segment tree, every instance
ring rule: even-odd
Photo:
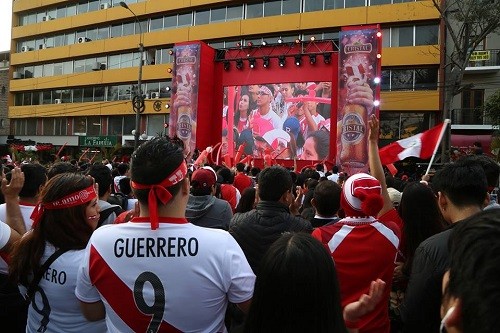
[[[465,70],[469,63],[470,57],[472,53],[477,47],[489,34],[497,31],[500,26],[500,0],[432,0],[435,7],[439,12],[442,20],[446,29],[446,37],[445,44],[446,46],[445,57],[444,104],[443,119],[450,118],[450,111],[454,97],[460,94],[463,90],[472,87],[462,83]],[[450,156],[446,155],[449,149],[450,141],[450,131],[449,128],[443,142],[441,160],[446,161]]]
[[[488,98],[484,106],[484,114],[491,119],[492,124],[500,124],[500,90],[497,90],[495,93]]]

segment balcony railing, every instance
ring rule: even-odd
[[[500,66],[500,55],[499,57],[500,49],[489,49],[491,50],[474,51],[471,55],[470,61],[469,62],[468,67],[479,67]]]
[[[463,108],[461,109],[453,109],[451,112],[451,117],[452,125],[494,125],[489,117],[485,113],[481,108]]]

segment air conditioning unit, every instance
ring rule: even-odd
[[[159,99],[160,97],[160,93],[158,92],[152,92],[151,94],[151,98],[154,99]]]
[[[55,100],[55,104],[62,104],[62,99],[55,99],[54,102]]]
[[[52,20],[51,16],[47,15],[48,16],[43,16],[42,21],[48,21]]]
[[[93,71],[104,70],[106,69],[106,63],[96,62],[95,62],[92,67],[92,69]]]
[[[20,79],[22,78],[22,74],[19,72],[15,71],[14,73],[13,71],[13,79]]]
[[[100,8],[101,10],[110,8],[110,4],[108,3],[102,3],[101,5],[100,3]]]
[[[151,94],[149,93],[145,93],[144,95],[143,93],[143,98],[146,99],[151,99]]]
[[[79,37],[78,39],[78,43],[83,43],[91,41],[91,39],[87,37]]]
[[[21,48],[21,52],[26,52],[30,51],[30,48],[27,46],[22,46]]]

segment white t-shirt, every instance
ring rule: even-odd
[[[79,271],[76,295],[82,302],[90,303],[102,300],[105,306],[107,327],[110,332],[138,332],[155,331],[159,326],[161,331],[170,327],[183,332],[226,332],[224,317],[228,302],[239,303],[252,299],[255,277],[241,249],[232,236],[227,231],[199,227],[180,219],[168,219],[171,223],[161,222],[158,230],[152,230],[147,218],[140,218],[136,221],[115,225],[103,226],[95,231],[91,238]],[[153,306],[158,307],[153,316]]]
[[[324,117],[319,114],[318,114],[314,116],[312,114],[312,117],[313,119],[317,126],[322,120],[323,122],[325,119]]]
[[[282,127],[282,121],[280,117],[270,108],[268,113],[265,115],[260,115],[258,109],[253,111],[254,113],[254,115],[259,114],[259,116],[263,119],[271,121],[272,124],[274,129],[281,129]]]
[[[2,249],[8,243],[11,233],[11,228],[6,224],[2,222],[0,222],[0,249]]]
[[[31,230],[32,222],[33,222],[30,217],[35,207],[34,205],[24,204],[20,204],[21,213],[23,217],[26,230],[28,231]],[[6,222],[6,203],[0,205],[0,223],[3,224]],[[0,273],[4,274],[8,274],[8,265],[6,261],[0,256]],[[10,233],[9,236],[10,238]]]
[[[115,193],[120,192],[121,192],[121,189],[119,187],[119,183],[121,179],[126,178],[126,176],[122,175],[114,177],[113,181],[114,185],[114,189]]]
[[[76,280],[79,266],[85,254],[85,250],[72,250],[64,253],[53,262],[43,276],[39,284],[39,289],[35,292],[34,297],[28,309],[27,332],[75,333],[99,333],[106,332],[105,320],[90,322],[85,319],[80,308],[80,303],[75,295]],[[56,248],[47,242],[44,254],[41,260],[41,264],[47,260],[49,256],[55,252]],[[26,293],[26,288],[20,287],[22,295]],[[46,331],[42,330],[46,327]]]

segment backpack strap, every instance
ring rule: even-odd
[[[120,206],[116,205],[112,205],[112,206],[100,212],[100,215],[98,223],[96,228],[98,228],[103,225],[104,221],[106,221],[109,216],[113,213],[117,214],[115,215],[117,216],[123,212],[123,210]]]
[[[49,257],[39,269],[28,287],[26,294],[26,298],[29,302],[33,296],[35,292],[35,289],[38,285],[42,277],[47,270],[50,265],[60,256],[64,253],[68,251],[67,249],[58,249]]]

